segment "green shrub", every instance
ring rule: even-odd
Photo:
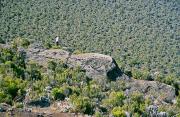
[[[9,76],[7,76],[1,80],[0,84],[1,92],[1,97],[0,95],[1,99],[0,100],[4,100],[4,102],[9,102],[13,100],[18,96],[20,96],[24,95],[25,91],[26,83],[22,80],[17,78],[13,78]]]
[[[158,74],[154,76],[154,80],[156,81],[163,82],[164,76],[162,74]]]
[[[161,81],[162,82],[169,85],[174,86],[176,95],[179,95],[179,91],[180,87],[179,88],[180,85],[178,83],[178,77],[174,74],[168,74],[168,75],[162,78]]]
[[[45,42],[44,47],[48,49],[52,48],[52,44],[49,42]]]
[[[11,83],[9,83],[7,87],[7,93],[11,95],[13,99],[14,98],[18,95],[17,94],[19,89],[18,84],[17,84],[13,82]]]
[[[58,46],[54,45],[56,46],[52,46],[52,49],[62,49],[62,48],[59,44]]]
[[[29,48],[27,47],[30,45],[30,41],[28,39],[24,38],[21,40],[21,46],[25,48]]]
[[[141,115],[145,110],[145,98],[144,100],[143,94],[142,94],[138,92],[132,92],[134,93],[130,95],[132,96],[129,97],[131,97],[130,108],[131,112],[140,114]]]
[[[143,94],[142,94],[138,92],[133,92],[133,94],[131,96],[132,101],[135,102],[140,103],[138,104],[144,103],[144,99]]]
[[[180,109],[180,96],[179,94],[177,97],[177,104],[176,104],[179,109]],[[180,92],[178,93],[180,94]]]
[[[136,117],[140,117],[142,116],[138,113],[134,113],[133,116]]]
[[[145,80],[152,80],[151,75],[150,77],[150,72],[148,70],[144,70],[140,69],[142,70],[137,69],[133,69],[132,72],[132,77],[136,79]]]
[[[80,88],[76,86],[75,88],[75,86],[71,86],[71,88],[74,94],[79,95],[81,94],[81,89]]]
[[[55,71],[56,67],[57,67],[57,63],[53,61],[48,61],[48,69],[53,70],[51,71]]]
[[[113,112],[111,112],[114,117],[126,117],[125,111],[121,108],[123,107],[114,107],[112,111]]]
[[[40,72],[40,67],[37,63],[31,62],[29,62],[26,70],[27,70],[28,76],[29,74],[28,79],[33,80],[41,80],[42,79],[41,70]]]
[[[166,76],[163,80],[163,82],[169,85],[173,85],[174,84],[176,79],[177,79],[175,75],[174,74],[170,74]]]
[[[74,107],[74,111],[73,109],[74,112],[78,112],[90,115],[94,114],[94,110],[92,109],[94,109],[94,105],[93,105],[88,97],[79,96],[75,95],[71,95],[73,96],[70,96],[70,100]]]
[[[113,100],[111,102],[115,105],[123,105],[123,101],[125,98],[125,96],[123,92],[111,92],[110,97],[109,98]]]
[[[101,97],[101,91],[100,86],[93,84],[89,84],[88,86],[84,86],[82,89],[82,93],[87,96],[91,98],[96,98]]]
[[[52,88],[52,95],[55,100],[64,100],[65,99],[65,95],[62,93],[64,93],[62,89],[58,88],[54,88],[53,90]]]
[[[1,91],[0,94],[0,103],[6,103],[11,104],[12,102],[12,97],[6,93],[5,93]]]
[[[98,110],[96,113],[95,111],[95,117],[103,117],[102,112],[101,114]]]
[[[13,105],[17,108],[23,108],[24,106],[22,102],[18,102]]]
[[[122,106],[123,104],[123,100],[126,98],[123,92],[113,92],[115,91],[111,92],[108,99],[104,99],[103,102],[103,103],[106,107],[111,108],[115,106]]]
[[[82,54],[82,51],[78,50],[76,50],[72,53],[77,55],[79,54]]]
[[[16,38],[12,41],[12,44],[15,48],[17,46],[21,46],[25,48],[28,48],[29,44],[30,46],[30,41],[29,40],[25,38],[18,37]]]
[[[0,43],[5,44],[5,40],[3,40],[0,36]]]

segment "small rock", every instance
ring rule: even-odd
[[[147,107],[146,110],[148,114],[148,116],[152,117],[156,117],[156,116],[158,112],[158,107],[155,105],[151,105]]]
[[[30,101],[28,104],[30,106],[36,106],[45,107],[49,107],[50,105],[50,99],[46,97],[42,96],[44,97],[40,97],[40,99]]]
[[[10,108],[11,110],[11,106],[5,103],[1,103],[0,106],[0,112],[7,112]]]
[[[159,112],[158,114],[157,112],[157,117],[168,117],[168,114],[165,112]]]
[[[39,113],[38,112],[37,117],[43,117],[45,116],[41,113]]]

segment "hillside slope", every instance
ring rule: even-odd
[[[37,44],[32,44],[27,47],[18,46],[14,43],[13,45],[0,44],[0,113],[0,117],[7,113],[1,113],[2,112],[7,112],[14,115],[20,116],[20,117],[27,113],[29,115],[46,115],[59,116],[63,113],[67,113],[67,115],[74,113],[83,114],[105,116],[128,117],[128,115],[153,117],[163,114],[171,116],[177,116],[180,112],[180,95],[175,93],[180,90],[180,82],[176,82],[176,85],[170,84],[173,86],[156,81],[138,80],[128,76],[123,73],[116,63],[116,61],[110,56],[96,53],[72,54],[69,51],[61,49],[49,49],[33,46]]]
[[[34,40],[40,40],[44,42],[51,41],[56,36],[60,36],[64,45],[78,49],[85,52],[96,52],[110,55],[123,62],[123,65],[128,69],[134,67],[147,69],[151,71],[159,71],[163,73],[174,73],[179,76],[180,72],[178,70],[180,67],[180,49],[179,45],[180,41],[179,34],[180,5],[179,0],[173,0],[169,1],[165,0],[92,0],[50,0],[20,0],[16,1],[2,0],[0,2],[0,40],[10,40],[18,37],[22,37]]]

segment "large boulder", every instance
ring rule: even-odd
[[[129,90],[130,93],[138,91],[139,92],[143,93],[145,97],[150,98],[151,98],[154,103],[159,105],[162,104],[168,103],[172,103],[172,102],[175,98],[175,88],[169,85],[155,81],[138,80],[132,79],[130,81],[126,81],[127,84],[128,82]]]
[[[118,77],[122,75],[122,73],[117,64],[113,58],[109,56],[96,53],[86,53],[84,54],[72,55],[68,60],[68,65],[71,67],[79,66],[80,67],[86,71],[87,76],[91,77],[92,78],[99,77],[103,76],[108,78],[112,80],[114,80]]]
[[[84,54],[72,55],[67,51],[59,49],[51,49],[47,50],[37,49],[28,49],[27,54],[29,60],[32,60],[38,62],[40,65],[47,66],[48,61],[52,60],[55,61],[59,61],[59,60],[63,61],[70,67],[79,67],[84,70],[86,71],[86,75],[91,78],[102,77],[106,77],[112,80],[114,80],[118,77],[122,75],[122,73],[117,64],[113,58],[109,56],[96,53],[88,53]]]

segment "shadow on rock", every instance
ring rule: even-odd
[[[32,101],[29,103],[27,104],[30,106],[34,106],[43,108],[44,107],[49,107],[50,105],[50,100],[48,98],[42,97],[40,99]]]
[[[107,72],[107,76],[109,80],[115,81],[117,78],[122,76],[123,74],[123,73],[119,67],[118,66],[118,65],[114,59],[113,60],[112,64],[113,63],[112,65],[115,67],[111,67],[113,68]]]

